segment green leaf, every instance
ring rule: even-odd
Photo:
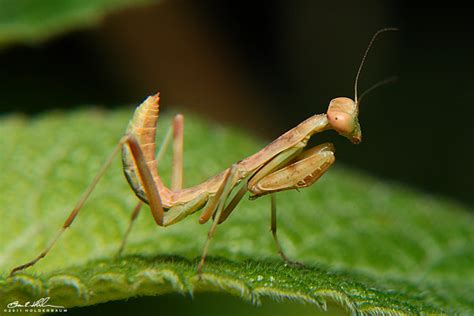
[[[142,295],[156,295],[173,292],[189,294],[211,291],[231,293],[253,303],[259,303],[263,297],[297,300],[325,308],[326,302],[338,304],[350,312],[373,314],[405,314],[474,313],[474,217],[466,208],[456,203],[411,190],[396,184],[390,184],[337,164],[311,188],[278,194],[279,237],[288,256],[305,266],[286,266],[277,255],[269,227],[269,199],[265,197],[252,201],[244,199],[228,221],[218,227],[201,280],[196,276],[196,268],[210,225],[199,225],[196,214],[175,225],[164,228],[156,226],[147,208],[140,214],[123,257],[115,257],[136,199],[124,179],[119,158],[115,161],[69,230],[47,256],[33,267],[9,278],[10,269],[35,257],[52,239],[80,196],[124,132],[132,111],[103,112],[99,110],[81,110],[70,113],[53,113],[30,119],[16,115],[4,118],[0,123],[0,191],[0,309],[13,300],[21,302],[51,296],[50,305],[83,306]],[[194,185],[261,148],[263,144],[237,130],[187,116],[185,132],[185,185]],[[160,139],[169,123],[170,115],[160,117],[158,134]],[[169,182],[170,160],[169,156],[159,169]]]
[[[15,43],[33,43],[41,41],[52,36],[82,27],[92,26],[98,23],[108,13],[130,6],[135,6],[151,2],[151,0],[40,0],[0,0],[0,48]]]

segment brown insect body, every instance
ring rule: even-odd
[[[357,83],[366,55],[374,40],[380,33],[397,30],[392,28],[386,28],[375,33],[363,57],[355,79],[355,101],[344,97],[335,98],[330,103],[326,114],[314,115],[287,132],[253,155],[240,161],[199,185],[182,189],[182,177],[184,119],[182,115],[177,115],[173,121],[173,133],[169,130],[156,158],[155,153],[156,129],[159,113],[159,94],[147,98],[136,110],[125,134],[100,169],[65,221],[55,238],[51,242],[35,259],[12,269],[10,275],[32,266],[45,257],[63,233],[72,223],[97,184],[121,149],[124,173],[130,185],[140,200],[134,209],[129,226],[122,241],[119,254],[123,251],[127,238],[144,201],[150,206],[150,210],[157,225],[164,226],[175,224],[198,210],[203,209],[199,218],[201,225],[214,217],[198,267],[198,273],[201,273],[211,239],[215,232],[217,225],[225,221],[235,208],[246,192],[250,192],[250,198],[254,199],[267,194],[271,196],[271,230],[279,253],[285,261],[289,261],[281,247],[277,237],[275,192],[306,187],[311,185],[319,179],[334,162],[334,146],[329,142],[305,150],[311,135],[328,130],[334,130],[355,144],[361,142],[362,136],[358,119],[359,103],[365,93],[388,81],[378,83],[357,98]],[[165,186],[158,173],[159,159],[173,136],[173,157],[171,187]],[[237,193],[232,191],[239,186]]]
[[[164,208],[168,209],[174,205],[192,200],[204,191],[208,192],[208,197],[212,196],[218,189],[225,174],[229,169],[225,170],[204,182],[193,187],[176,190],[170,190],[163,182],[157,171],[158,166],[155,157],[156,129],[159,114],[159,92],[155,95],[148,97],[136,110],[126,132],[137,139],[160,194]],[[235,184],[255,173],[264,165],[274,157],[288,149],[300,148],[301,152],[312,135],[331,128],[327,118],[326,114],[318,114],[307,119],[294,128],[288,131],[258,152],[251,156],[236,163],[237,173]],[[129,147],[122,146],[122,157],[124,172],[130,185],[138,197],[147,204],[148,202],[145,191],[137,171],[136,165]],[[252,199],[270,193],[309,186],[317,180],[322,174],[316,176],[316,172],[311,172],[298,178],[294,185],[287,186],[283,184],[271,191],[268,185],[272,182],[269,178],[264,185],[259,187],[252,185],[248,186]],[[308,168],[301,168],[307,160],[289,167],[289,172],[295,174],[303,172]],[[325,163],[323,167],[319,168],[318,172],[326,170],[334,160],[333,158],[329,163]],[[295,152],[286,162],[293,160],[299,152]],[[329,151],[333,150],[334,146],[330,145]]]

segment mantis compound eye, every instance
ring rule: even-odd
[[[327,117],[330,124],[338,133],[345,134],[349,134],[353,132],[356,126],[357,116],[357,107],[354,101],[348,98],[342,97],[333,99],[330,103],[327,113]]]
[[[339,111],[328,111],[327,115],[328,119],[328,120],[331,125],[336,131],[340,133],[347,134],[351,133],[354,129],[355,127],[354,120],[353,116],[347,113]]]

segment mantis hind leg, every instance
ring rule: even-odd
[[[34,265],[40,260],[46,256],[66,230],[68,228],[69,228],[87,200],[97,184],[109,167],[123,145],[127,143],[129,139],[128,136],[124,136],[118,143],[113,151],[101,167],[89,186],[85,191],[67,218],[55,237],[45,249],[34,259],[26,263],[16,267],[12,269],[9,275],[10,276],[19,271],[21,271]]]
[[[127,242],[129,236],[135,222],[140,212],[142,205],[143,207],[143,202],[139,200],[135,206],[131,216],[129,224],[123,238],[122,239],[121,245],[118,251],[117,255],[119,258],[122,254]]]
[[[164,213],[163,222],[163,226],[168,226],[176,223],[180,221],[189,215],[201,209],[208,199],[208,194],[204,193],[199,195],[194,199],[188,202],[181,204],[176,205],[171,208]],[[133,212],[131,218],[129,225],[125,234],[118,252],[118,257],[122,254],[132,227],[139,213],[141,208],[144,203],[140,200],[135,207]]]
[[[211,227],[209,230],[208,235],[199,264],[197,270],[200,277],[201,275],[205,260],[206,259],[210,243],[216,231],[217,225],[220,221],[223,209],[224,209],[225,203],[230,194],[232,190],[236,174],[237,174],[237,167],[234,163],[231,168],[229,168],[224,179],[215,195],[210,199],[208,204],[205,208],[210,209],[210,217],[215,214],[215,219],[212,223]]]

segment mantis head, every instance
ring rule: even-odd
[[[358,119],[358,104],[349,98],[343,97],[339,97],[332,100],[329,105],[327,112],[327,117],[328,121],[332,128],[340,134],[348,139],[353,143],[356,144],[360,143],[362,139],[362,135],[360,125]]]
[[[341,135],[349,139],[352,143],[357,144],[361,142],[362,136],[360,125],[358,119],[359,105],[362,99],[367,93],[380,86],[394,80],[394,77],[384,80],[374,85],[368,89],[358,98],[358,80],[366,58],[369,51],[375,39],[382,33],[389,31],[396,31],[399,29],[393,28],[384,28],[376,32],[373,36],[363,56],[355,78],[354,89],[355,95],[354,100],[346,97],[339,97],[331,100],[327,112],[327,118],[331,127]]]

